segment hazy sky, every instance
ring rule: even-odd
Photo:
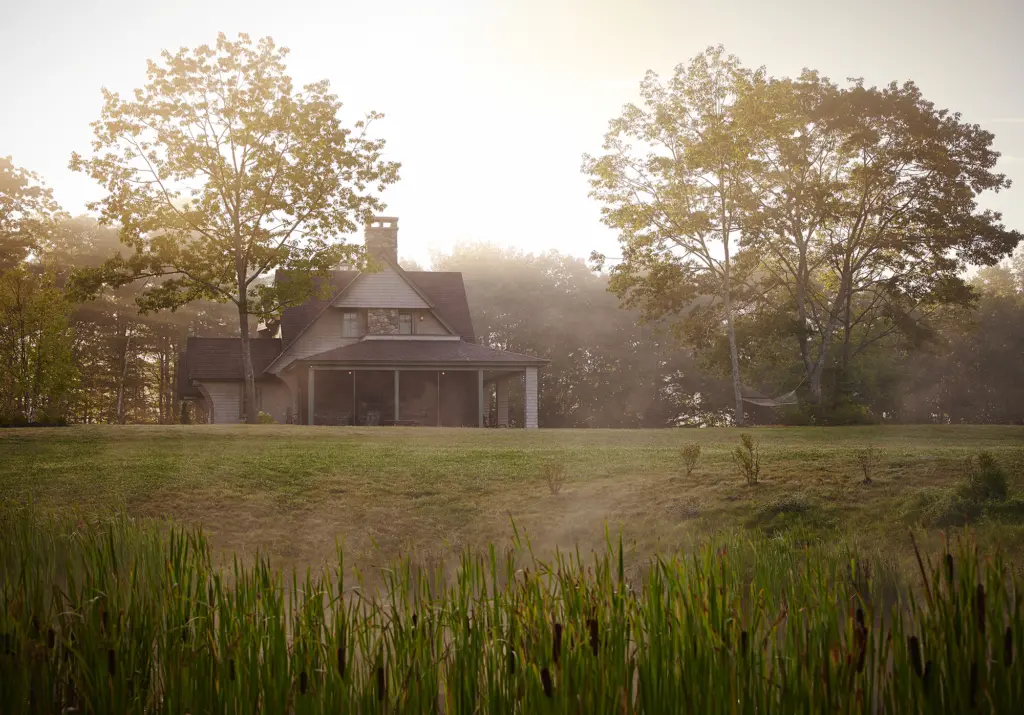
[[[70,152],[88,150],[92,121],[99,117],[101,86],[127,93],[144,82],[145,61],[162,50],[213,42],[218,31],[271,37],[291,50],[288,69],[299,84],[326,78],[345,103],[348,123],[370,108],[387,114],[375,130],[388,141],[388,156],[403,162],[402,181],[385,194],[390,213],[400,217],[400,255],[426,264],[431,247],[444,250],[459,240],[488,240],[536,251],[554,248],[583,257],[596,248],[615,254],[615,237],[599,223],[599,211],[580,172],[581,153],[599,151],[606,124],[634,94],[646,69],[664,74],[710,44],[722,43],[750,66],[764,65],[773,75],[792,75],[810,66],[837,80],[860,75],[870,84],[915,79],[929,99],[994,132],[1003,157],[999,168],[1019,184],[985,203],[1001,211],[1010,228],[1024,229],[1024,1],[1015,0],[862,0],[842,2],[815,0],[701,0],[533,0],[335,1],[187,0],[156,2],[113,0],[0,0],[0,153],[44,176],[65,208],[77,214],[99,190],[89,178],[66,169]]]

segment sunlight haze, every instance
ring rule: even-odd
[[[765,65],[770,75],[792,75],[809,66],[838,81],[861,75],[869,85],[914,79],[928,98],[995,133],[1001,171],[1018,181],[1024,177],[1024,97],[1020,83],[1024,52],[1018,39],[1024,17],[1021,3],[992,0],[973,3],[889,1],[846,3],[736,1],[723,3],[637,1],[395,2],[224,1],[157,3],[101,1],[5,3],[2,15],[0,154],[42,175],[66,210],[78,215],[101,191],[91,179],[66,168],[71,151],[88,152],[92,122],[99,117],[102,86],[127,94],[145,81],[145,61],[168,49],[214,42],[218,31],[265,36],[290,49],[289,72],[299,85],[326,78],[344,103],[346,124],[372,108],[387,115],[373,130],[388,141],[387,157],[402,162],[401,181],[384,194],[389,214],[401,217],[400,255],[426,265],[432,249],[446,250],[459,240],[486,240],[531,251],[557,250],[582,257],[594,249],[616,253],[615,234],[603,227],[580,167],[583,152],[599,152],[607,122],[636,97],[636,88],[648,68],[665,75],[708,45],[721,43],[750,67]],[[1002,211],[1008,228],[1024,227],[1019,185],[1000,195],[986,197],[988,207]]]

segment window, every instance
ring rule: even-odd
[[[360,334],[360,324],[358,311],[347,311],[343,313],[342,324],[342,337],[358,337]]]
[[[404,312],[399,314],[399,334],[404,335],[413,335],[413,317],[411,313]]]

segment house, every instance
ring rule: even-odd
[[[397,263],[398,219],[376,216],[365,229],[365,247],[382,269],[371,272],[340,270],[332,272],[329,300],[314,299],[284,311],[274,334],[263,331],[249,342],[256,379],[258,408],[278,421],[312,425],[386,425],[476,426],[509,424],[509,390],[514,381],[522,385],[524,415],[519,422],[527,428],[537,428],[538,369],[548,362],[539,358],[495,349],[477,344],[461,272],[404,271]],[[244,422],[243,370],[240,338],[190,337],[179,361],[178,395],[181,399],[201,401],[214,424]]]

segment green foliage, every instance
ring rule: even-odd
[[[968,461],[966,478],[957,491],[962,497],[979,501],[1002,501],[1008,496],[1008,482],[1006,474],[990,453],[980,452],[976,458]]]
[[[21,264],[0,273],[0,364],[4,365],[0,388],[0,413],[15,421],[20,415],[34,422],[44,409],[50,420],[66,414],[69,398],[77,379],[77,372],[72,362],[72,336],[69,326],[70,305],[61,290],[56,286],[53,274],[43,270],[38,265]]]
[[[688,555],[658,555],[642,573],[631,577],[623,566],[623,544],[611,542],[592,558],[559,556],[549,563],[533,557],[518,538],[505,550],[463,554],[453,578],[405,559],[382,569],[383,590],[373,591],[347,569],[343,551],[323,570],[283,575],[262,558],[216,567],[204,533],[119,517],[100,522],[40,515],[6,505],[0,512],[0,598],[9,606],[0,611],[0,701],[6,714],[75,710],[118,713],[243,711],[259,702],[261,712],[445,712],[658,713],[680,706],[691,712],[1012,712],[1024,693],[1019,651],[1024,629],[1017,578],[998,557],[981,559],[968,542],[921,570],[921,588],[908,596],[883,563],[826,542],[723,536]]]
[[[732,455],[735,463],[748,485],[753,486],[757,484],[760,476],[760,464],[759,443],[750,434],[740,434],[741,445],[735,448]]]
[[[260,411],[258,416],[258,420],[259,424],[274,424],[275,420],[271,414],[261,411]]]
[[[160,278],[135,298],[141,310],[174,309],[200,299],[233,303],[237,310],[250,405],[255,405],[248,341],[248,316],[272,317],[286,306],[300,303],[327,285],[316,281],[342,260],[358,256],[341,238],[384,205],[372,194],[398,179],[398,164],[382,160],[383,141],[367,138],[368,125],[382,115],[371,113],[348,129],[339,120],[341,104],[325,80],[297,89],[285,69],[286,49],[276,47],[269,37],[254,43],[242,33],[235,42],[220,34],[213,48],[206,45],[162,54],[161,61],[148,63],[146,84],[128,99],[105,89],[101,119],[94,123],[93,156],[73,155],[70,168],[87,173],[107,190],[106,197],[91,205],[105,224],[118,226],[120,240],[133,251],[128,256],[116,255],[98,268],[80,272],[75,284],[78,296],[92,296],[104,285],[121,286],[145,277]],[[289,269],[290,280],[267,282],[263,277],[276,269]],[[247,421],[257,420],[254,406]]]
[[[689,478],[693,473],[699,460],[701,453],[701,448],[699,444],[693,443],[684,446],[679,452],[679,456],[683,469],[683,473],[684,477]]]
[[[15,268],[32,254],[37,253],[53,239],[55,220],[63,216],[52,196],[52,191],[44,185],[37,174],[14,165],[11,157],[0,156],[0,272]]]

